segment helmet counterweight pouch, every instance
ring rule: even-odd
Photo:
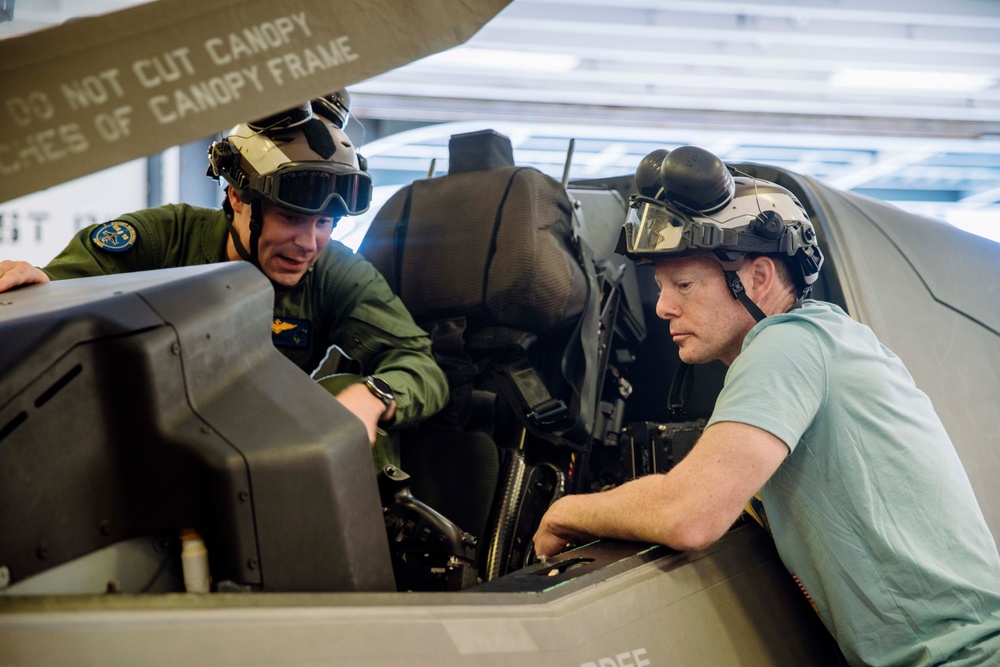
[[[399,295],[418,323],[430,328],[430,323],[460,316],[466,320],[466,350],[491,354],[498,369],[515,384],[530,426],[543,428],[547,437],[558,431],[564,418],[570,418],[567,403],[552,399],[545,383],[535,376],[533,365],[523,357],[528,348],[509,341],[535,340],[535,336],[523,337],[517,333],[540,334],[575,324],[586,308],[590,292],[589,279],[573,242],[572,209],[568,196],[559,183],[535,169],[506,165],[491,169],[461,172],[415,182],[392,197],[378,213],[359,251],[383,273],[393,290]],[[499,366],[499,355],[506,358]]]
[[[420,325],[431,333],[435,356],[450,380],[450,406],[419,428],[486,432],[506,452],[490,520],[491,531],[480,546],[488,549],[482,568],[485,580],[525,564],[524,544],[528,544],[540,517],[520,503],[530,495],[522,481],[532,474],[557,476],[542,486],[560,489],[585,481],[584,462],[598,427],[600,402],[619,302],[621,271],[601,268],[611,263],[597,262],[578,231],[582,220],[566,189],[556,180],[533,168],[514,166],[510,139],[491,130],[452,136],[448,175],[416,181],[393,195],[376,215],[358,251],[377,267]],[[527,447],[555,445],[568,461],[574,451],[576,477],[569,479],[554,467],[517,471],[525,465],[523,432],[530,436]],[[625,216],[624,202],[614,194],[619,207],[608,216],[611,227],[618,228]],[[532,498],[542,512],[554,496],[535,493]],[[505,418],[511,412],[516,415],[516,427]],[[403,442],[404,468],[408,449]]]
[[[587,280],[573,244],[572,205],[564,189],[553,179],[532,168],[514,166],[509,139],[492,131],[453,136],[451,164],[448,176],[416,181],[393,195],[375,217],[359,251],[379,269],[419,323],[462,313],[468,315],[471,323],[504,326],[536,333],[546,331],[581,314],[587,297]],[[475,151],[484,146],[490,147],[479,164],[474,161]]]

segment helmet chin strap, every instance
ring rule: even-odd
[[[763,312],[747,295],[743,284],[736,271],[724,269],[725,278],[730,291],[735,299],[739,300],[752,317],[758,322],[762,321],[766,316]]]
[[[251,212],[249,224],[250,233],[249,252],[243,244],[234,225],[233,217],[229,219],[229,233],[237,253],[241,259],[250,263],[269,279],[277,291],[290,288],[274,281],[264,271],[260,264],[258,250],[263,221],[262,214],[262,205],[260,199],[255,199],[250,204]],[[312,267],[308,268],[307,274],[312,271]],[[299,282],[305,279],[305,274]]]
[[[250,204],[250,208],[251,212],[249,226],[250,232],[250,248],[249,252],[242,243],[237,230],[236,230],[233,217],[229,219],[229,232],[237,254],[245,261],[249,262],[263,272],[259,263],[258,252],[258,248],[262,225],[262,207],[259,199],[254,199]]]
[[[716,251],[715,255],[721,265],[727,285],[734,299],[739,300],[744,307],[757,323],[761,321],[767,317],[760,308],[748,297],[744,286],[734,267],[738,266],[740,259],[731,255],[728,256],[721,251]]]
[[[686,419],[685,407],[692,389],[692,369],[691,365],[679,359],[668,393],[668,406],[674,418],[681,419]],[[723,268],[724,275],[730,291],[735,299],[739,300],[756,322],[762,321],[766,316],[760,308],[747,296],[744,285],[735,270]]]

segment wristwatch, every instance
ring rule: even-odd
[[[363,381],[368,390],[386,406],[382,416],[383,419],[395,400],[395,395],[391,387],[383,380],[375,376],[366,376]]]

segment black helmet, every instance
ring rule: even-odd
[[[715,255],[727,270],[733,270],[736,261],[748,253],[769,255],[788,260],[789,268],[800,275],[803,292],[807,294],[818,275],[823,259],[816,241],[815,231],[802,205],[790,191],[774,183],[731,171],[718,157],[700,148],[685,146],[671,152],[655,151],[642,160],[636,173],[636,183],[641,193],[631,197],[620,250],[636,261],[652,261],[707,251]]]
[[[363,213],[371,206],[372,182],[370,175],[360,167],[359,157],[349,137],[341,128],[327,120],[314,117],[310,105],[306,104],[254,122],[236,125],[224,139],[214,142],[209,149],[209,175],[215,178],[224,178],[244,203],[262,199],[297,212],[316,215],[323,214],[336,218]]]

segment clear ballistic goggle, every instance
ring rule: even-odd
[[[638,256],[679,252],[687,249],[702,248],[708,249],[717,247],[723,242],[724,232],[713,223],[697,221],[687,214],[666,206],[656,199],[638,196],[633,196],[624,226],[625,254]]]
[[[249,187],[277,205],[297,212],[314,215],[327,215],[338,218],[347,215],[356,215],[367,211],[371,203],[373,187],[370,175],[366,172],[340,163],[308,161],[304,162],[289,162],[281,165],[275,170],[267,174],[251,177]]]

